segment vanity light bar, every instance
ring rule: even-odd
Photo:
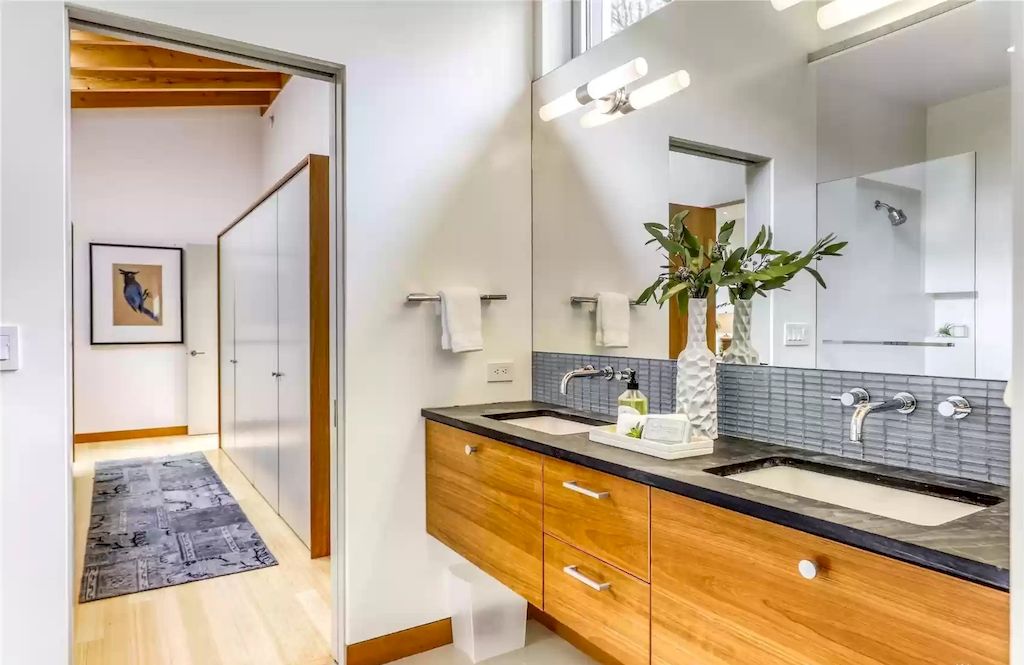
[[[617,91],[614,96],[600,100],[595,109],[584,115],[579,122],[585,128],[591,128],[606,124],[636,110],[643,109],[687,88],[692,80],[686,70],[679,70],[628,93],[621,89]]]
[[[619,89],[645,76],[648,68],[646,60],[640,57],[603,74],[546,104],[539,109],[539,117],[546,122],[583,107],[593,101],[607,96]]]
[[[821,29],[827,30],[852,20],[880,10],[900,0],[831,0],[833,1],[819,8],[817,12],[817,20]]]

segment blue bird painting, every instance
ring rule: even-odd
[[[153,299],[152,293],[138,280],[139,270],[128,270],[118,267],[123,283],[122,295],[126,303],[133,311],[146,317],[153,322],[159,322],[159,317],[153,310],[151,303]]]

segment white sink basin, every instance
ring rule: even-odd
[[[785,465],[779,465],[731,474],[725,477],[742,482],[910,523],[925,526],[937,526],[980,511],[988,507],[930,495]]]
[[[585,433],[598,426],[569,419],[548,415],[540,415],[517,418],[502,419],[504,422],[547,434],[558,435]]]

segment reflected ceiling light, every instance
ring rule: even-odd
[[[1015,53],[1015,45],[1011,45],[1005,50],[1009,53]]]
[[[591,102],[605,97],[646,75],[647,71],[647,61],[641,57],[631,61],[595,78],[588,83],[564,94],[543,106],[539,110],[539,117],[546,122],[583,107]]]
[[[778,11],[783,11],[798,4],[802,0],[771,0],[772,7]]]
[[[849,21],[877,11],[898,1],[899,0],[834,0],[818,9],[817,20],[821,29],[827,30]]]
[[[585,128],[600,126],[637,110],[643,109],[676,93],[681,91],[690,85],[690,77],[687,71],[679,70],[628,93],[622,87],[611,95],[602,99],[596,104],[594,109],[581,118],[580,123]]]

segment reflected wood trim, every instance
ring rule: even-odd
[[[165,427],[85,433],[76,433],[73,437],[74,444],[78,444],[135,439],[177,436],[188,435],[188,425],[178,425]]]
[[[715,209],[698,207],[675,203],[669,203],[669,219],[685,210],[691,210],[684,225],[704,243],[717,237],[717,219]],[[669,358],[676,359],[686,346],[688,331],[688,317],[680,314],[674,301],[668,305],[669,327]],[[713,289],[708,295],[707,328],[707,340],[708,348],[715,352],[716,329],[715,308],[716,293]]]
[[[271,92],[237,91],[191,91],[157,92],[151,91],[120,92],[72,91],[70,95],[71,109],[104,108],[178,108],[201,107],[260,107],[269,103]]]
[[[346,665],[381,665],[447,645],[453,642],[451,618],[441,620],[386,635],[346,646]]]
[[[564,640],[589,657],[603,665],[621,665],[620,661],[614,658],[589,641],[580,634],[559,621],[533,604],[528,604],[527,611],[527,618],[535,620],[560,638]]]

